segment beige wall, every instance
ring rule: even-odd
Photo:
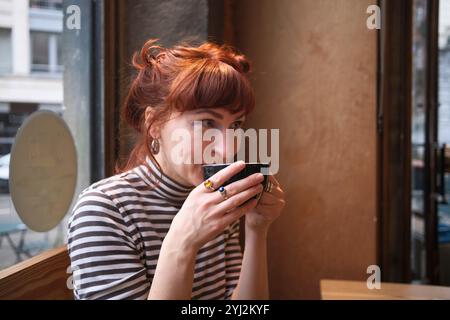
[[[253,83],[257,94],[257,110],[250,120],[250,125],[261,128],[280,128],[281,150],[281,168],[278,176],[287,193],[287,205],[282,217],[272,227],[269,238],[269,270],[271,297],[275,299],[286,298],[290,299],[319,298],[319,279],[325,278],[366,280],[366,267],[376,261],[376,32],[366,29],[366,7],[374,1],[358,0],[241,0],[235,2],[235,44],[254,61]]]

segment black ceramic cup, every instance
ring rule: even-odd
[[[264,174],[261,169],[264,168],[269,168],[269,164],[261,163],[247,163],[244,169],[224,183],[223,186],[225,186],[231,183],[245,178],[255,173],[260,172]],[[230,165],[230,163],[223,164],[211,164],[203,165],[204,180],[208,179],[216,173]],[[263,185],[266,187],[268,180],[268,175],[264,175]]]

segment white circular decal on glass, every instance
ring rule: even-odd
[[[18,214],[24,223],[31,229],[35,231],[44,232],[52,229],[63,219],[70,207],[75,191],[77,175],[77,158],[74,140],[67,125],[61,117],[52,111],[37,111],[27,118],[17,133],[12,149],[10,162],[9,181],[11,198]]]

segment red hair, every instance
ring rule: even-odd
[[[235,113],[244,111],[247,115],[253,110],[255,105],[254,92],[247,77],[251,67],[249,60],[234,47],[227,45],[218,45],[208,41],[196,47],[184,42],[171,48],[164,48],[156,44],[160,39],[150,39],[144,45],[141,50],[133,55],[132,64],[138,73],[131,85],[122,109],[122,116],[127,124],[139,132],[140,136],[124,165],[116,164],[116,173],[127,171],[139,165],[144,164],[146,156],[150,156],[155,163],[159,167],[150,150],[152,138],[149,132],[151,125],[157,121],[166,121],[172,112],[177,111],[182,112],[199,108],[211,108],[224,107]],[[148,106],[153,107],[152,117],[146,125],[145,121],[145,111]]]

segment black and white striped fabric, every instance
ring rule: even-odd
[[[68,248],[73,276],[74,295],[76,299],[146,299],[150,289],[163,239],[167,233],[173,218],[178,212],[191,189],[180,184],[160,172],[151,160],[146,158],[151,170],[143,164],[129,171],[98,181],[81,192],[69,218],[68,229]],[[221,234],[201,248],[197,256],[191,299],[229,299],[237,284],[241,268],[242,254],[239,242],[239,221],[236,221]],[[154,175],[162,178],[158,187],[149,190],[148,185]]]

